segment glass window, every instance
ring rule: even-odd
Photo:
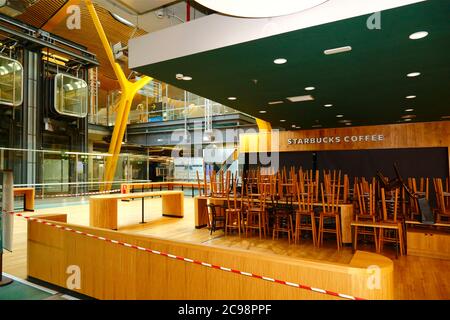
[[[8,58],[0,56],[0,104],[12,106],[18,106],[22,104],[23,100],[23,69],[22,65],[18,61]]]
[[[65,74],[57,74],[55,77],[55,110],[60,114],[74,117],[83,118],[87,116],[88,102],[88,88],[87,84],[84,80]]]

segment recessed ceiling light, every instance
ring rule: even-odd
[[[404,121],[408,122],[413,120],[410,118],[406,118],[408,119],[404,119]]]
[[[429,33],[425,31],[418,31],[420,32],[416,32],[410,35],[409,38],[412,40],[416,40],[421,39],[427,37]]]
[[[408,74],[407,73],[407,77],[416,77],[421,75],[421,73],[419,72],[413,72]]]
[[[283,101],[273,101],[268,103],[270,105],[284,104],[283,103],[285,102]]]
[[[315,87],[311,87],[313,86],[309,87],[306,87],[305,90],[307,91],[311,91],[315,90]]]
[[[335,117],[339,118],[343,118],[345,116],[343,115],[338,115]]]
[[[268,112],[264,110],[260,110],[262,111],[259,111],[259,113],[264,114]]]
[[[326,55],[330,55],[346,52],[353,50],[351,46],[345,46],[343,47],[336,48],[325,50],[324,53]]]
[[[296,125],[292,125],[292,128],[296,128]]]
[[[405,112],[412,112],[415,110],[411,108],[410,109],[406,109]]]
[[[416,115],[406,115],[401,117],[403,119],[411,119],[416,118]]]
[[[313,125],[312,128],[320,128],[323,126],[319,124],[317,125]]]
[[[186,81],[191,81],[193,78],[189,76],[183,76],[183,80]]]
[[[288,97],[287,99],[292,102],[297,102],[310,101],[314,100],[314,97],[310,95],[306,95],[304,96]]]
[[[281,120],[279,121],[283,123],[287,121],[283,119],[284,120]]]
[[[350,122],[346,122],[345,125],[350,126],[353,124]]]
[[[414,95],[409,95],[411,96],[406,96],[406,99],[414,99],[417,97]]]
[[[278,58],[274,60],[274,63],[278,65],[280,65],[284,64],[288,62],[288,60],[284,58]]]
[[[333,104],[325,104],[324,107],[328,108],[333,107]]]
[[[237,100],[237,98],[235,97],[228,97],[228,100],[233,101]]]

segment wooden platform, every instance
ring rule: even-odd
[[[208,229],[196,230],[193,226],[195,222],[194,211],[194,199],[185,197],[185,219],[179,219],[161,217],[161,199],[146,199],[146,224],[135,224],[140,220],[141,201],[119,202],[119,230],[167,239],[180,240],[195,243],[200,243],[207,246],[211,245],[226,248],[238,248],[247,251],[310,259],[317,259],[341,263],[349,263],[353,256],[351,248],[344,248],[337,252],[334,240],[325,241],[324,247],[318,249],[313,246],[311,240],[302,240],[299,245],[289,245],[287,239],[273,240],[261,240],[257,237],[241,238],[235,235],[224,237],[221,230],[210,236]],[[450,270],[450,261],[416,256],[405,256],[395,259],[395,251],[387,245],[383,254],[393,259],[394,265],[394,295],[396,299],[450,299],[450,277],[443,270]],[[26,278],[26,256],[27,252],[26,241],[27,228],[25,219],[16,218],[14,228],[14,253],[5,252],[4,261],[4,271],[8,273],[22,278]],[[68,222],[86,226],[89,226],[89,205],[80,205],[39,210],[35,214],[68,213]],[[375,252],[375,248],[361,243],[359,249]]]

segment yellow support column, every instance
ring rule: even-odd
[[[104,179],[105,183],[105,190],[111,190],[111,183],[114,179],[115,174],[125,132],[133,100],[138,91],[150,82],[152,78],[146,76],[134,83],[129,81],[125,75],[120,65],[116,62],[111,48],[94,6],[91,0],[85,0],[86,5],[94,23],[96,29],[109,60],[118,79],[122,92],[117,113],[116,121],[110,145],[109,152],[111,156],[107,160]]]

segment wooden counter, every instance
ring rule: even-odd
[[[159,189],[159,191],[163,191],[163,189],[170,191],[174,190],[176,186],[181,188],[184,192],[184,188],[191,188],[192,193],[192,197],[194,197],[194,190],[198,187],[198,183],[188,182],[175,181],[173,182],[159,182],[137,183],[129,183],[121,185],[121,194],[127,194],[132,192],[135,190],[139,190],[143,192],[147,189],[154,191],[154,189]]]
[[[207,208],[208,201],[211,202],[211,201],[219,205],[224,203],[228,200],[225,198],[215,198],[200,196],[194,197],[195,222],[195,226],[197,229],[202,228],[208,225],[209,223]],[[354,211],[353,204],[343,204],[339,205],[341,216],[341,220],[342,240],[344,244],[352,244],[352,235],[351,224],[354,215]],[[315,206],[320,207],[322,206],[322,203],[316,203]],[[293,202],[294,206],[298,203]]]
[[[143,193],[121,194],[94,196],[90,198],[90,226],[93,227],[117,230],[118,228],[118,200],[142,199],[142,215],[144,218],[144,202],[145,198],[154,197],[161,197],[162,201],[162,208],[163,216],[182,218],[184,217],[184,193],[180,191],[164,191],[160,192],[149,192]],[[143,218],[141,222],[145,222]]]
[[[450,223],[423,224],[416,221],[406,221],[407,229],[407,243],[408,249],[407,254],[409,255],[450,260]]]
[[[14,188],[14,196],[24,196],[24,211],[34,211],[35,207],[35,189],[33,188]]]
[[[28,225],[28,276],[58,286],[66,288],[68,279],[67,268],[72,265],[79,266],[81,273],[81,288],[77,292],[97,299],[210,300],[297,300],[340,299],[336,297],[274,283],[181,261],[99,240],[30,221]],[[348,265],[317,260],[302,259],[229,248],[165,240],[140,235],[65,224],[61,222],[54,222],[55,224],[107,238],[204,262],[255,274],[367,299],[394,299],[393,262],[388,258],[372,253],[357,251]]]

